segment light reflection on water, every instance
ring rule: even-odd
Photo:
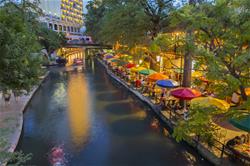
[[[90,127],[90,107],[89,102],[90,104],[90,99],[88,98],[89,94],[87,85],[86,81],[82,76],[78,74],[79,75],[72,75],[69,80],[68,85],[67,91],[68,97],[68,113],[69,123],[72,140],[75,146],[79,148],[81,148],[79,146],[83,145],[83,143],[87,141]]]

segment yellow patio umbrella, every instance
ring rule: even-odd
[[[140,67],[135,67],[131,68],[131,71],[134,72],[138,72],[147,68],[142,67],[138,66]]]
[[[197,77],[202,77],[203,75],[204,74],[200,71],[195,71],[193,72],[192,73],[192,77],[199,78]]]
[[[218,108],[224,112],[225,112],[230,108],[230,104],[223,100],[222,100],[215,98],[208,96],[210,97],[200,97],[196,98],[191,101],[191,106],[195,105],[207,107],[212,106],[214,106]]]

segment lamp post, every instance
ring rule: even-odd
[[[163,57],[158,55],[157,57],[156,55],[156,59],[159,64],[160,67],[159,72],[162,72],[163,66]]]
[[[143,61],[142,60],[141,58],[139,61],[139,65],[141,65]]]

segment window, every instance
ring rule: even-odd
[[[70,27],[68,25],[67,30],[69,33],[70,31]]]
[[[63,31],[66,31],[66,26],[63,26]]]
[[[71,27],[71,32],[73,32],[73,27]]]
[[[49,23],[49,29],[53,29],[53,27],[52,23]]]
[[[54,30],[56,30],[57,32],[58,28],[57,24],[54,24]]]

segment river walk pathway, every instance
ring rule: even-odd
[[[14,152],[17,145],[22,132],[23,120],[23,113],[25,109],[29,102],[32,98],[35,93],[39,88],[41,84],[45,79],[48,75],[48,71],[44,76],[41,77],[41,80],[39,84],[33,88],[31,92],[27,95],[23,95],[21,96],[16,100],[13,94],[12,95],[10,101],[7,103],[4,101],[2,93],[0,93],[0,137],[3,142],[4,140],[5,146],[0,148],[0,151],[13,152]],[[3,163],[2,164],[0,160],[0,165],[4,164]]]

